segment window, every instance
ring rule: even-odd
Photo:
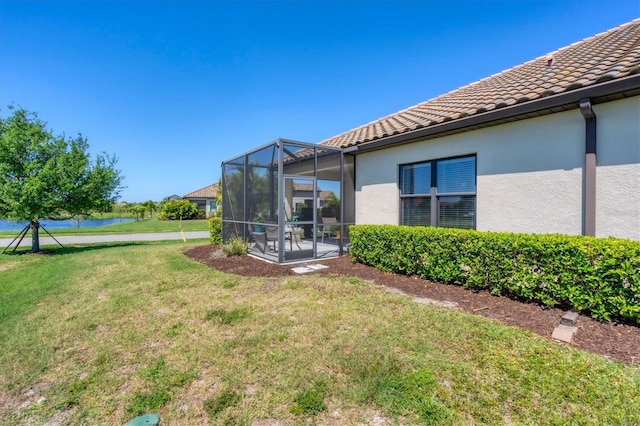
[[[400,166],[401,220],[402,225],[418,225],[450,227],[475,229],[476,171],[476,156],[471,156],[446,159],[403,165]]]

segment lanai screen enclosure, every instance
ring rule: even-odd
[[[344,246],[348,239],[348,225],[353,224],[355,217],[354,158],[337,148],[282,139],[278,139],[252,151],[222,163],[223,207],[223,242],[237,236],[250,242],[249,250],[253,254],[279,263],[320,258],[342,254]]]

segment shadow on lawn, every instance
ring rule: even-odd
[[[18,248],[14,253],[12,249],[7,249],[4,254],[5,255],[13,256],[24,255],[63,255],[96,250],[122,247],[142,245],[147,245],[154,242],[130,241],[126,241],[122,242],[96,243],[88,243],[80,245],[70,245],[62,247],[58,246],[51,246],[41,250],[40,252],[32,253],[30,248],[25,247]]]

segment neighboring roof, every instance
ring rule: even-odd
[[[294,183],[293,186],[294,191],[305,191],[310,192],[308,191],[313,191],[313,184],[308,184]],[[319,187],[318,190],[320,190]]]
[[[293,187],[294,191],[309,192],[313,191],[313,184],[306,184],[294,183]],[[329,199],[333,193],[333,191],[322,190],[318,187],[317,191],[319,199],[325,201]]]
[[[215,183],[199,189],[185,195],[183,198],[206,199],[213,199],[217,197],[218,191],[218,185],[219,184]]]
[[[324,190],[319,192],[318,198],[323,201],[327,201],[327,200],[331,199],[332,195],[335,195],[333,191],[324,191]]]
[[[640,94],[640,18],[578,42],[458,89],[320,142],[321,145],[343,148],[359,145],[378,140],[385,140],[402,142],[438,133],[453,132],[462,128],[485,127],[489,122],[495,124],[497,116],[505,121],[509,117],[520,116],[544,109],[549,113],[555,108],[560,110],[577,107],[576,102],[584,96],[609,96],[613,93],[624,93],[628,96]],[[517,106],[521,108],[512,108],[512,113],[490,114],[499,110]],[[608,91],[598,88],[607,85]],[[582,90],[589,87],[593,93]]]
[[[167,197],[164,198],[167,200],[173,200],[182,199],[182,197],[176,194],[172,194],[174,195],[171,195]]]

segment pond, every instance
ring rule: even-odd
[[[88,227],[97,227],[124,222],[129,222],[135,220],[132,218],[111,218],[107,219],[80,219],[79,227],[85,228]],[[47,229],[74,228],[78,227],[78,221],[69,219],[65,220],[52,220],[44,219],[39,222]],[[13,230],[20,231],[26,226],[28,222],[11,222],[0,218],[0,230]]]

